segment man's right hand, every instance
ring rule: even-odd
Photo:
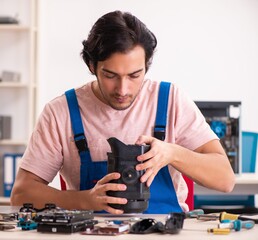
[[[120,173],[115,172],[113,173],[108,174],[98,181],[94,187],[94,188],[90,189],[89,191],[90,205],[92,204],[92,209],[99,211],[102,210],[114,214],[122,214],[124,210],[116,209],[115,209],[109,206],[109,204],[126,204],[128,199],[124,198],[120,198],[109,196],[105,193],[108,191],[125,191],[126,189],[126,185],[124,184],[110,183],[111,180],[115,180],[120,178]]]
[[[32,203],[35,208],[40,208],[44,207],[46,203],[53,203],[57,206],[68,210],[72,209],[85,210],[90,210],[99,211],[104,210],[107,212],[114,214],[122,214],[124,211],[115,209],[109,206],[109,204],[127,204],[127,199],[123,198],[119,198],[107,196],[106,191],[122,191],[126,190],[126,185],[122,184],[110,183],[111,180],[120,179],[120,173],[111,173],[105,176],[97,182],[93,189],[81,191],[77,190],[70,190],[62,191],[49,186],[47,182],[38,176],[28,171],[24,170],[20,168],[17,175],[11,196],[11,205],[21,206],[25,203]]]

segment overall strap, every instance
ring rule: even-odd
[[[149,207],[145,213],[158,213],[179,212],[183,212],[178,202],[174,186],[167,165],[161,169],[155,177],[150,187],[151,191],[151,199],[149,203]],[[159,91],[155,125],[154,130],[154,137],[164,141],[165,137],[167,121],[167,112],[170,87],[171,84],[166,82],[161,82]],[[159,194],[162,192],[164,194]]]
[[[80,190],[85,190],[86,188],[86,181],[85,181],[88,169],[87,166],[87,160],[90,159],[90,155],[89,150],[87,145],[87,141],[84,132],[84,130],[81,117],[78,103],[75,91],[74,89],[71,89],[67,91],[66,90],[65,94],[68,104],[73,133],[74,133],[74,140],[79,153],[81,162],[80,173]]]
[[[154,131],[154,137],[158,139],[163,141],[165,138],[166,129],[167,115],[168,100],[169,96],[170,86],[171,84],[167,82],[161,82],[160,85],[158,96],[158,102],[156,116]]]

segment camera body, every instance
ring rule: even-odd
[[[142,155],[150,149],[150,145],[127,145],[117,139],[112,137],[107,140],[111,147],[111,152],[107,153],[108,157],[108,173],[117,172],[121,174],[120,178],[116,180],[112,180],[113,183],[125,184],[128,188],[124,191],[108,191],[106,195],[117,197],[125,198],[128,200],[127,204],[110,204],[111,207],[124,210],[124,213],[140,213],[148,208],[148,201],[150,197],[150,189],[146,185],[146,183],[141,183],[140,178],[145,172],[145,170],[139,171],[136,170],[135,167],[140,162],[137,160],[137,156]]]

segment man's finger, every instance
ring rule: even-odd
[[[121,173],[114,172],[112,173],[110,173],[108,174],[98,181],[99,184],[104,184],[110,182],[110,181],[115,179],[119,179],[121,175],[119,174]]]

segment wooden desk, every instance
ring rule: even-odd
[[[205,222],[194,219],[186,219],[183,228],[180,233],[175,235],[169,234],[160,234],[156,233],[144,235],[125,234],[118,236],[103,236],[83,235],[80,233],[67,234],[45,233],[40,233],[35,230],[29,231],[23,231],[17,228],[17,229],[1,232],[0,233],[0,239],[3,240],[11,239],[14,240],[19,240],[56,239],[74,239],[72,240],[81,239],[81,240],[88,239],[94,239],[111,240],[118,239],[129,240],[154,239],[162,239],[164,240],[173,238],[177,239],[188,240],[201,240],[214,239],[233,240],[242,240],[240,239],[249,240],[256,240],[258,233],[258,227],[257,223],[253,229],[247,230],[244,229],[238,232],[232,231],[227,235],[214,235],[210,233],[206,233],[208,228],[216,228],[219,221],[213,221]],[[154,218],[159,221],[165,222],[166,215],[137,215],[123,216],[115,217],[121,219],[127,219],[135,216],[140,217],[150,218]],[[97,220],[112,219],[116,219],[113,217],[111,218],[109,214],[105,215],[97,216],[94,218]]]
[[[244,174],[236,175],[236,183],[234,188],[232,192],[228,193],[224,193],[209,189],[201,186],[197,184],[194,185],[194,194],[197,195],[244,195],[253,195],[258,194],[258,174],[250,173],[242,173]]]

